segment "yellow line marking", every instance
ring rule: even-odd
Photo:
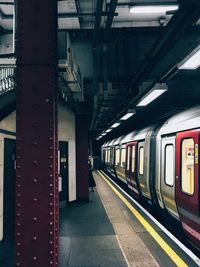
[[[140,187],[145,188],[145,185],[141,183],[140,184],[139,183]]]
[[[118,174],[125,178],[125,174],[122,173],[118,171],[116,171],[117,173]]]
[[[154,229],[145,219],[126,199],[113,185],[109,182],[103,174],[98,171],[99,174],[104,180],[111,188],[115,193],[124,203],[130,210],[133,214],[140,222],[155,240],[160,246],[167,254],[177,266],[182,267],[188,267],[188,266],[178,255],[164,240]]]

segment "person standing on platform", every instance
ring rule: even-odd
[[[88,159],[88,167],[89,181],[89,188],[91,188],[91,192],[94,192],[95,190],[96,185],[92,172],[92,165],[90,159]]]

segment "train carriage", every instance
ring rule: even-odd
[[[123,137],[118,138],[111,142],[113,151],[112,164],[106,162],[106,167],[111,169],[118,179],[123,180],[136,198],[144,198],[158,207],[161,211],[164,210],[171,216],[181,222],[184,231],[189,240],[200,248],[200,217],[199,196],[200,192],[199,187],[199,151],[200,129],[200,108],[199,106],[180,113],[167,120],[164,124],[149,127],[140,131],[133,132]],[[107,148],[112,149],[107,142]]]

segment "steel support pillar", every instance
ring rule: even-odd
[[[77,190],[77,200],[80,201],[88,201],[89,199],[88,184],[88,162],[89,150],[88,152],[89,144],[88,140],[89,134],[89,118],[87,114],[77,114],[76,117],[76,174],[77,180],[76,178]]]
[[[17,0],[17,24],[16,43],[17,65],[17,135],[16,154],[17,158],[16,169],[16,266],[29,267],[37,266],[38,267],[58,266],[58,189],[57,156],[57,99],[56,95],[57,77],[56,34],[57,36],[57,1],[47,0]]]

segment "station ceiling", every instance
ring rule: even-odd
[[[200,103],[200,70],[182,70],[177,67],[194,49],[200,45],[200,0],[194,0],[123,0],[64,0],[58,2],[58,32],[69,32],[72,42],[86,42],[91,44],[91,57],[93,69],[93,73],[83,78],[85,106],[91,117],[90,131],[95,139],[123,116],[130,109],[135,109],[137,113],[98,141],[103,142],[120,134],[155,123],[165,120],[174,113]],[[12,32],[13,28],[13,14],[14,0],[0,0],[0,34]],[[166,12],[134,14],[130,13],[130,7],[141,5],[167,5],[179,5],[178,10]],[[145,107],[137,107],[138,101],[157,84],[165,84],[168,89],[164,94]]]

